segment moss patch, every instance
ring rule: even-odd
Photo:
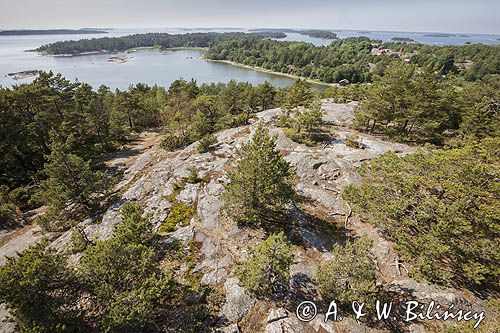
[[[162,224],[159,229],[160,232],[172,232],[177,230],[178,226],[185,226],[189,225],[190,221],[195,214],[196,210],[196,204],[187,204],[180,201],[176,199],[176,196],[184,189],[184,185],[176,185],[176,186],[172,193],[165,198],[171,202],[171,212]]]

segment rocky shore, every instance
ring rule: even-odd
[[[27,71],[22,71],[18,72],[8,73],[6,76],[10,77],[15,80],[18,80],[31,77],[37,76],[41,71],[42,70],[25,70]]]

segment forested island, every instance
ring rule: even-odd
[[[84,29],[58,29],[36,30],[23,29],[19,30],[0,30],[0,35],[7,36],[32,35],[63,35],[86,34],[104,34],[109,32],[101,29],[83,28]]]
[[[106,37],[73,41],[63,41],[41,46],[34,51],[42,52],[49,55],[76,55],[93,52],[110,52],[123,51],[135,48],[144,47],[154,47],[162,49],[166,49],[182,47],[208,47],[216,43],[228,40],[233,40],[241,38],[257,39],[272,38],[283,38],[287,36],[283,33],[279,32],[258,32],[249,34],[240,32],[228,32],[226,33],[195,33],[179,34],[157,33],[136,34],[122,37]]]
[[[330,31],[320,30],[301,30],[299,33],[303,35],[305,35],[316,38],[329,39],[337,39],[338,37],[336,33]]]
[[[316,38],[331,39],[337,39],[338,37],[335,33],[327,30],[303,30],[291,29],[269,28],[264,28],[260,29],[250,29],[250,31],[257,32],[269,32],[292,33],[298,33],[302,35],[305,35]]]
[[[454,34],[442,33],[428,33],[430,34],[425,34],[424,37],[434,37],[443,38],[456,37],[458,36]]]
[[[394,37],[390,39],[392,40],[391,41],[397,42],[401,42],[416,43],[416,41],[414,39],[406,37]]]

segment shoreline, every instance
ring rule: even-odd
[[[208,51],[208,47],[175,47],[162,49],[158,47],[153,46],[151,47],[141,47],[133,48],[122,51],[116,51],[112,52],[104,50],[98,51],[84,52],[77,54],[48,54],[44,52],[40,52],[40,55],[50,57],[62,58],[95,55],[110,55],[122,53],[128,54],[146,50],[156,50],[162,52],[170,51],[172,52],[186,50]],[[203,56],[202,54],[201,59],[209,62],[222,63],[263,73],[286,77],[293,79],[299,79],[304,80],[312,84],[324,87],[339,87],[338,83],[326,83],[318,80],[281,72],[277,72],[260,67],[241,64],[230,60],[219,60],[209,59]]]
[[[318,80],[302,77],[296,75],[279,72],[277,72],[263,68],[262,67],[246,65],[231,61],[227,60],[217,60],[209,59],[202,57],[205,61],[223,63],[231,65],[260,72],[270,74],[288,77],[294,79],[301,79],[313,84],[325,86],[330,87],[337,87],[340,86],[336,83],[326,83]]]
[[[39,55],[47,57],[62,58],[76,57],[80,56],[99,55],[108,55],[124,53],[132,53],[140,51],[149,50],[156,50],[161,52],[166,51],[171,51],[194,50],[205,51],[209,49],[206,47],[180,47],[164,48],[164,49],[154,46],[149,47],[141,47],[133,48],[121,51],[111,51],[105,50],[84,52],[75,54],[50,54],[45,51],[27,50],[23,52],[38,52]]]

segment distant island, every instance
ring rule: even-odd
[[[325,30],[300,30],[285,28],[279,29],[281,28],[264,28],[260,29],[252,29],[248,31],[256,32],[279,33],[297,33],[302,35],[306,35],[314,38],[331,39],[336,39],[338,38],[337,34],[331,31]]]
[[[398,42],[417,43],[416,42],[416,41],[410,38],[406,37],[395,37],[391,38],[391,41]]]
[[[30,35],[61,35],[84,34],[103,34],[109,32],[105,30],[94,29],[88,28],[82,29],[59,29],[37,30],[22,29],[20,30],[4,30],[0,31],[0,35],[7,36]]]
[[[424,37],[436,37],[443,38],[456,37],[456,35],[454,34],[438,33],[432,33],[430,34],[425,34]]]
[[[259,28],[257,29],[251,29],[248,31],[253,32],[272,32],[289,33],[297,33],[300,31],[295,29],[281,28]]]
[[[322,30],[302,30],[304,31],[299,31],[300,34],[305,35],[316,38],[329,39],[337,39],[338,37],[336,33],[330,31]]]

